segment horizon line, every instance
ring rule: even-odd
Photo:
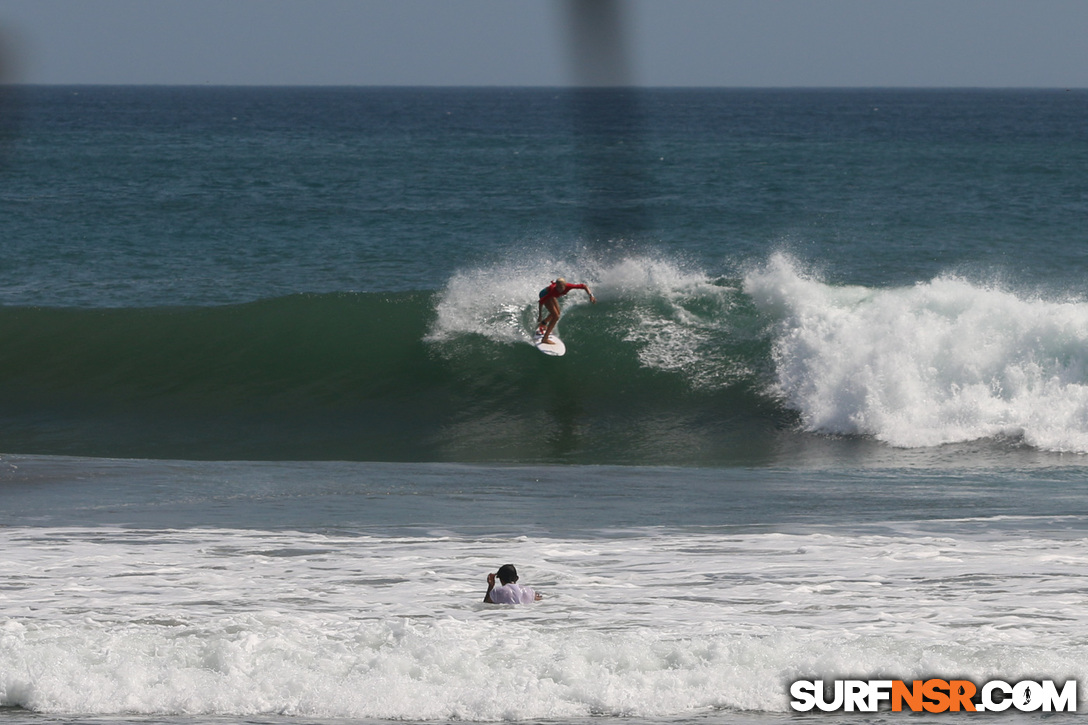
[[[160,83],[60,82],[0,82],[0,88],[40,87],[155,88],[221,88],[314,89],[318,88],[337,89],[420,89],[511,90],[580,90],[774,90],[976,90],[1018,90],[1061,91],[1088,90],[1088,86],[948,85],[673,85],[559,85],[537,84],[516,85],[510,84],[402,84],[380,83],[372,84],[304,83]]]

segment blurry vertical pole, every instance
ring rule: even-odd
[[[13,72],[13,46],[12,37],[0,26],[0,168],[4,167],[9,152],[14,141],[17,129],[17,113]]]
[[[584,231],[587,241],[602,250],[615,249],[642,236],[648,226],[648,214],[643,202],[650,196],[637,91],[632,86],[624,14],[628,0],[564,0],[566,32],[574,89],[570,92],[577,157],[582,183],[582,194],[578,201],[584,216]]]
[[[565,0],[569,47],[575,85],[581,87],[624,87],[630,84],[630,71],[623,16],[623,0]]]

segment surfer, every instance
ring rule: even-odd
[[[558,299],[573,289],[582,289],[586,291],[591,303],[595,303],[596,299],[586,284],[568,284],[564,278],[559,277],[548,286],[540,291],[538,306],[538,331],[542,336],[541,343],[552,344],[550,336],[557,323],[560,316],[560,308]],[[542,314],[545,308],[549,311],[546,316]]]
[[[495,587],[496,573],[488,573],[487,578],[488,588],[483,601],[490,604],[525,604],[541,600],[543,596],[531,588],[517,584],[518,578],[516,568],[511,564],[505,564],[499,568],[497,574],[502,586]]]

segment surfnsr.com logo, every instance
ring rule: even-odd
[[[791,708],[799,712],[819,711],[875,712],[883,708],[896,712],[904,711],[938,713],[949,711],[984,712],[999,712],[1011,709],[1022,712],[1075,712],[1077,708],[1077,682],[1069,679],[1059,687],[1053,680],[1008,682],[997,680],[987,682],[980,687],[968,680],[934,679],[906,681],[898,680],[833,680],[831,688],[825,688],[824,680],[797,680],[790,686]]]

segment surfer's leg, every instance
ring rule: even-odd
[[[544,304],[548,310],[548,314],[544,320],[545,327],[541,342],[550,344],[550,336],[558,321],[560,314],[559,304],[557,299],[551,298]]]

